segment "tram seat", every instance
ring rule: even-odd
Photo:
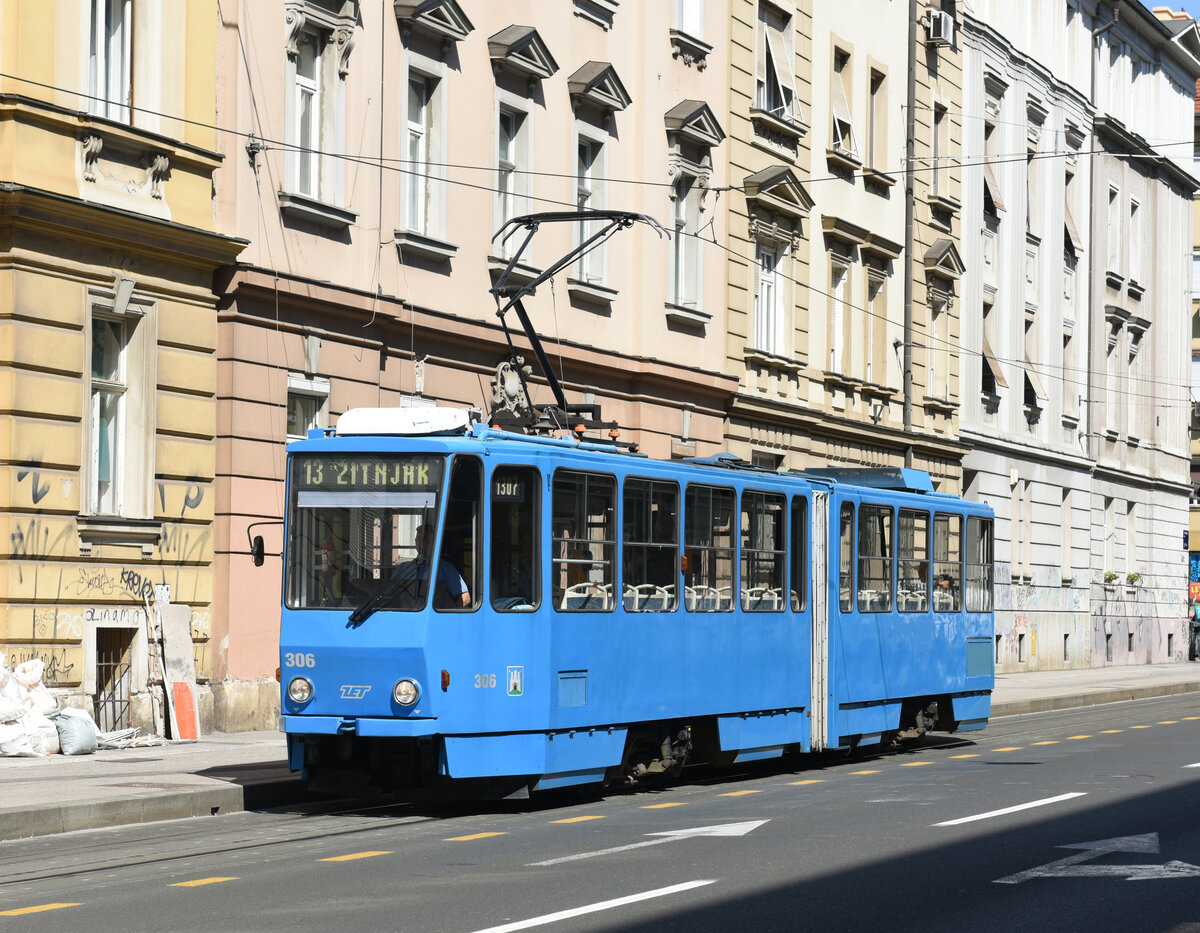
[[[564,592],[560,606],[562,610],[606,610],[610,607],[610,588],[608,584],[597,584],[589,582],[582,582],[570,586]]]
[[[716,604],[715,609],[719,611],[730,611],[733,607],[733,595],[731,586],[725,586],[716,589]]]
[[[943,612],[953,611],[954,607],[954,598],[953,593],[934,591],[933,598],[933,605],[934,611]]]
[[[669,589],[653,584],[642,584],[635,586],[626,586],[623,593],[623,605],[626,611],[661,611],[670,605],[670,594]]]
[[[749,588],[742,591],[742,608],[751,611],[775,611],[783,608],[783,598],[780,589],[762,586]]]

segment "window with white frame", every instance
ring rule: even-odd
[[[695,310],[700,309],[700,253],[699,230],[701,186],[696,176],[681,172],[670,191],[673,201],[672,257],[671,264],[671,303],[679,307]]]
[[[869,98],[866,149],[867,164],[874,169],[886,173],[890,171],[887,162],[887,83],[885,74],[873,69],[870,73]]]
[[[949,396],[949,375],[950,355],[949,302],[944,296],[934,296],[930,302],[930,338],[931,344],[928,353],[930,363],[929,374],[929,392],[932,398],[946,400]]]
[[[1120,200],[1120,188],[1110,185],[1108,193],[1107,224],[1107,270],[1111,272],[1119,272],[1120,266],[1121,223]]]
[[[850,104],[850,54],[843,49],[835,48],[833,52],[833,63],[831,79],[831,102],[832,124],[831,148],[840,153],[858,158],[858,151]]]
[[[886,371],[881,354],[886,341],[887,314],[886,301],[886,277],[880,269],[872,267],[867,270],[866,289],[867,298],[865,319],[864,360],[864,378],[869,383],[882,384],[886,383]]]
[[[758,272],[754,311],[754,342],[755,348],[767,353],[781,356],[786,354],[784,320],[780,271],[783,255],[781,250],[760,244],[756,247]]]
[[[416,71],[409,72],[406,123],[407,145],[407,201],[406,220],[408,229],[423,234],[429,234],[434,207],[431,202],[434,172],[434,95],[438,80]]]
[[[320,196],[322,88],[320,79],[324,46],[324,37],[314,30],[304,30],[298,38],[294,92],[294,137],[297,148],[297,168],[295,180],[296,193],[315,198]]]
[[[288,440],[305,439],[309,430],[328,427],[328,414],[329,384],[328,379],[321,377],[307,377],[302,374],[289,373],[288,377],[286,433]]]
[[[1061,580],[1065,583],[1070,581],[1073,577],[1073,527],[1072,490],[1065,488],[1061,490],[1061,562]]]
[[[933,197],[949,199],[950,195],[949,176],[949,120],[947,107],[936,104],[933,108],[933,140],[932,193]]]
[[[496,191],[494,229],[499,229],[505,222],[524,212],[528,180],[530,114],[514,105],[506,102],[498,106],[496,130]],[[494,247],[502,256],[507,254],[507,248],[498,241]]]
[[[764,0],[759,0],[756,32],[756,84],[755,107],[789,123],[801,119],[794,73],[794,46],[792,18],[778,7]]]
[[[1103,561],[1103,572],[1115,571],[1115,564],[1116,504],[1115,498],[1105,496],[1104,500]]]
[[[123,122],[130,122],[132,21],[131,0],[91,0],[91,20],[89,62],[89,89],[91,97],[88,108],[92,114]]]
[[[703,0],[675,0],[674,23],[676,29],[694,38],[703,38]]]
[[[576,191],[576,206],[580,211],[605,209],[605,148],[603,140],[577,132]],[[603,283],[605,276],[605,246],[597,245],[578,260],[575,274],[580,281],[596,284]],[[598,222],[579,221],[576,226],[576,245],[581,244],[600,227]]]
[[[1131,501],[1127,503],[1126,520],[1125,563],[1125,571],[1127,575],[1137,571],[1137,526],[1136,503]]]
[[[841,373],[845,364],[845,308],[849,266],[844,262],[833,259],[830,266],[829,344],[830,354],[829,359],[830,371],[837,373]]]
[[[82,506],[86,514],[109,517],[148,518],[152,516],[153,448],[155,417],[155,349],[152,304],[131,299],[132,282],[128,282],[116,293],[95,293],[90,298],[86,335],[90,353],[85,390],[89,405],[85,432],[86,446],[84,463],[85,489]]]
[[[1131,198],[1129,209],[1129,228],[1127,233],[1129,246],[1129,265],[1128,272],[1131,282],[1144,283],[1142,264],[1142,230],[1140,206],[1138,200]]]

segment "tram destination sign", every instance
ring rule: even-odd
[[[294,459],[293,482],[299,491],[341,491],[374,492],[435,490],[441,485],[443,461],[440,457],[401,456],[337,456],[320,454],[299,456]]]

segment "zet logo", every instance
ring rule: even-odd
[[[342,699],[353,700],[364,699],[371,689],[371,685],[342,685],[340,688],[340,695]]]

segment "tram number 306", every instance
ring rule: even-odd
[[[316,664],[315,654],[311,653],[289,653],[284,654],[285,666],[289,667],[304,668],[315,668]]]
[[[495,688],[497,684],[496,675],[493,673],[486,673],[484,674],[476,674],[474,681],[475,688],[480,689]]]

